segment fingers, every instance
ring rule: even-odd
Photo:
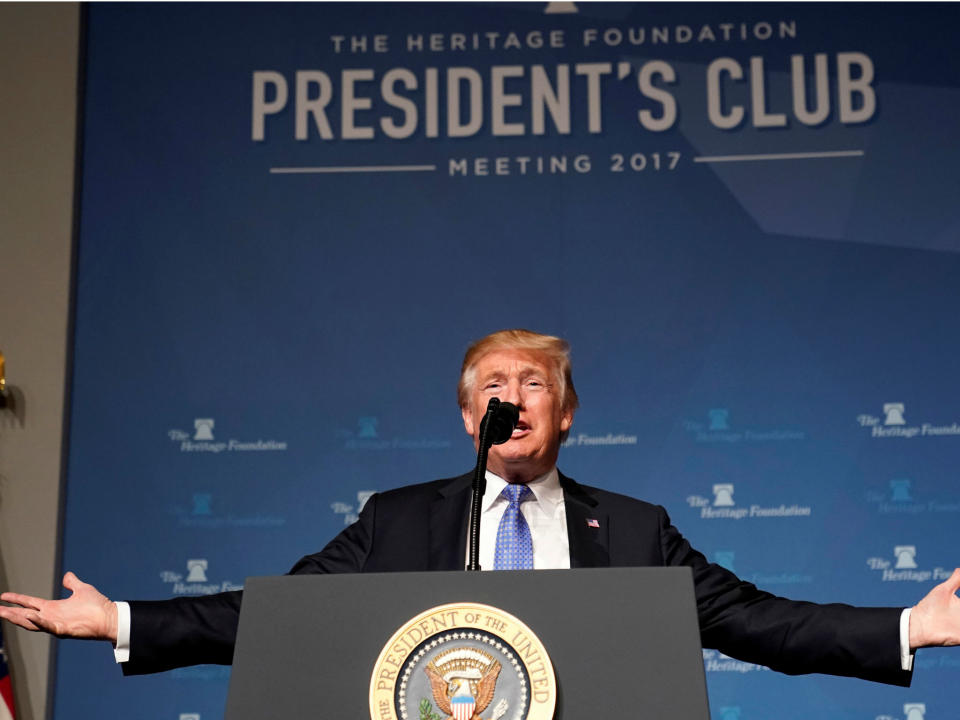
[[[960,587],[960,568],[955,568],[952,574],[943,584],[951,593],[956,593]]]
[[[84,584],[72,571],[68,571],[64,576],[62,583],[65,588],[75,593],[77,589]]]
[[[41,629],[33,620],[35,611],[18,608],[0,607],[0,617],[18,626],[31,631],[37,631]]]
[[[43,599],[31,596],[10,592],[0,593],[0,600],[18,605],[24,608],[29,608],[35,610],[39,610],[41,605],[44,601]]]

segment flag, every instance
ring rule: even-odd
[[[586,521],[587,526],[591,528],[599,528],[600,526],[598,519],[588,518]]]
[[[6,661],[6,656],[4,650],[2,635],[2,628],[0,628],[0,720],[14,720],[15,714],[11,681]]]

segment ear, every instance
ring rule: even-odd
[[[574,412],[571,410],[562,410],[561,413],[560,424],[560,428],[561,432],[567,432],[571,428],[573,420]]]
[[[466,433],[472,437],[475,435],[475,425],[472,413],[467,406],[462,406],[461,409],[462,416]]]

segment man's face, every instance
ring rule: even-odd
[[[510,439],[505,443],[493,446],[488,453],[488,469],[511,482],[527,482],[546,472],[555,464],[559,450],[561,432],[568,430],[572,424],[573,412],[562,410],[557,371],[548,358],[539,353],[522,350],[498,350],[484,355],[475,365],[475,381],[466,407],[462,408],[465,429],[474,439],[475,448],[479,446],[480,426],[490,398],[495,397],[518,406],[519,422]]]

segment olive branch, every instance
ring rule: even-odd
[[[427,698],[421,698],[419,705],[419,716],[420,720],[442,720],[441,716],[433,712],[433,706]]]

